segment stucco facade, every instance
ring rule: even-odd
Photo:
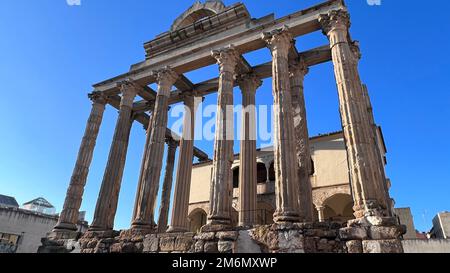
[[[351,190],[346,149],[342,132],[337,132],[310,138],[310,145],[313,170],[309,177],[313,190],[313,203],[316,210],[316,220],[326,221],[330,220],[344,222],[353,218]],[[190,192],[189,214],[190,226],[191,231],[197,231],[206,220],[207,213],[209,209],[210,185],[212,169],[212,162],[204,162],[194,165],[192,173],[192,186]],[[272,215],[275,208],[275,186],[273,168],[274,156],[271,148],[257,150],[258,176],[258,224],[268,224],[272,222]],[[239,194],[238,177],[240,162],[236,154],[232,167],[234,174],[233,222],[237,221],[237,215],[240,211],[238,199]],[[382,145],[379,152],[384,156],[386,151]],[[380,132],[379,137],[383,138]]]

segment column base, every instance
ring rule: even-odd
[[[225,231],[229,231],[233,229],[230,224],[221,224],[213,222],[211,222],[201,228],[200,231],[201,233],[214,232]]]
[[[78,229],[78,228],[75,224],[71,223],[58,222],[56,226],[53,229],[54,232],[63,231],[77,231]]]
[[[166,233],[182,233],[189,232],[188,228],[182,227],[174,227],[170,226],[166,231]]]
[[[299,222],[299,216],[297,213],[293,212],[275,212],[274,217],[274,222],[277,223],[283,223],[288,222],[292,223]]]
[[[132,225],[130,229],[129,230],[139,233],[145,234],[156,233],[157,229],[156,230],[156,226],[150,225]]]

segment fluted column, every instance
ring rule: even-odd
[[[376,159],[378,164],[379,174],[382,181],[384,181],[383,185],[385,197],[385,202],[387,206],[386,212],[389,216],[393,216],[393,205],[392,200],[389,193],[389,189],[386,176],[385,169],[384,156],[385,155],[381,154],[380,148],[383,144],[379,144],[378,133],[378,127],[375,122],[373,114],[373,110],[371,102],[368,91],[367,86],[363,84],[362,89],[363,87],[363,96],[366,103],[369,122],[374,132],[373,134],[376,154]]]
[[[358,57],[352,50],[348,35],[348,31],[350,24],[349,16],[347,12],[343,10],[329,12],[329,13],[320,16],[319,21],[322,26],[324,32],[330,41],[330,45],[338,89],[339,100],[342,123],[347,150],[354,203],[354,212],[356,219],[368,215],[378,215],[382,216],[387,214],[386,209],[384,188],[382,179],[378,172],[376,161],[376,154],[373,135],[374,131],[370,128],[368,115],[363,98],[363,93],[362,86],[358,70]]]
[[[99,92],[94,92],[88,96],[93,102],[91,112],[89,117],[76,162],[67,192],[62,212],[61,213],[57,224],[54,228],[55,231],[61,231],[65,230],[72,231],[76,231],[79,215],[79,210],[81,206],[84,189],[92,160],[94,150],[100,126],[102,121],[106,103],[107,101],[106,97]]]
[[[137,87],[131,82],[127,81],[120,84],[122,96],[119,113],[112,144],[99,195],[97,202],[93,221],[90,230],[99,230],[104,231],[113,229],[119,195],[126,158],[130,132],[132,124],[132,110],[133,102],[137,94]]]
[[[218,97],[218,107],[217,111],[214,150],[213,166],[210,195],[210,211],[208,217],[208,226],[215,226],[219,225],[228,226],[231,224],[231,214],[233,189],[232,184],[232,172],[231,167],[233,160],[233,138],[234,134],[233,101],[234,74],[239,56],[233,46],[219,51],[213,51],[212,54],[217,61],[220,67],[220,71]]]
[[[242,94],[242,101],[243,105],[242,114],[242,132],[240,146],[240,167],[239,171],[240,187],[239,201],[240,205],[239,220],[239,226],[251,226],[256,224],[257,210],[257,173],[256,150],[256,115],[255,96],[257,88],[261,86],[262,81],[254,75],[246,75],[239,77],[238,81]]]
[[[158,232],[161,233],[165,232],[167,229],[169,210],[170,204],[170,200],[172,188],[173,178],[174,165],[175,161],[175,156],[178,144],[174,139],[168,139],[167,142],[168,149],[167,150],[166,164],[165,175],[162,190],[160,207],[158,223]]]
[[[289,79],[288,54],[293,42],[293,39],[286,26],[282,29],[276,30],[270,33],[264,33],[263,38],[266,42],[272,53],[272,58],[274,110],[274,143],[276,186],[276,210],[274,216],[274,222],[295,222],[299,220],[298,209],[297,190],[296,154],[294,138],[295,134],[293,120],[291,91]]]
[[[164,150],[165,139],[168,117],[168,105],[171,88],[179,76],[169,68],[165,68],[155,73],[158,85],[157,97],[155,103],[155,107],[152,122],[150,138],[147,149],[148,149],[144,165],[144,171],[135,207],[135,216],[132,223],[132,228],[147,231],[154,229],[154,213],[159,186]]]
[[[297,158],[298,188],[298,197],[300,220],[306,222],[312,222],[314,215],[313,210],[314,210],[312,198],[312,188],[310,180],[311,167],[311,156],[309,142],[309,136],[307,122],[305,98],[304,97],[304,77],[308,72],[308,68],[305,62],[302,59],[290,65],[290,82],[292,98],[292,105],[295,133],[295,141]]]
[[[136,218],[137,208],[137,201],[139,197],[140,191],[141,186],[142,188],[143,177],[145,166],[145,161],[147,157],[148,152],[148,148],[150,141],[151,132],[151,128],[153,127],[152,123],[154,108],[154,102],[149,102],[149,105],[151,109],[151,111],[148,124],[145,126],[144,124],[144,130],[146,130],[146,139],[144,147],[144,152],[142,157],[141,164],[140,173],[136,193],[134,210],[133,211],[133,215],[132,219],[134,220]]]
[[[167,232],[184,232],[189,230],[188,215],[191,180],[193,161],[195,115],[198,106],[202,100],[201,98],[197,98],[192,95],[186,95],[184,98],[185,111],[183,123],[183,129],[182,138],[180,141],[180,147],[178,161],[178,165],[176,177],[176,184],[172,212],[171,225]]]

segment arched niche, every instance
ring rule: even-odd
[[[175,31],[181,29],[194,23],[202,19],[219,13],[226,8],[223,2],[218,0],[210,0],[202,4],[199,0],[195,3],[187,10],[175,20],[171,27],[171,31]]]

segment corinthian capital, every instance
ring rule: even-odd
[[[319,23],[320,23],[323,30],[324,34],[328,36],[330,32],[334,30],[338,30],[347,31],[350,26],[350,17],[349,13],[345,10],[335,10],[331,11],[327,14],[323,14],[319,16]]]
[[[129,101],[133,101],[139,91],[139,90],[141,87],[131,80],[129,79],[118,83],[118,87],[120,88],[122,95],[122,101],[128,102],[126,103],[129,104]]]
[[[101,92],[97,91],[91,92],[93,93],[88,94],[88,97],[93,103],[97,104],[106,105],[107,101],[107,96],[106,96]]]
[[[301,58],[289,64],[290,77],[294,76],[294,77],[299,75],[300,74],[304,76],[309,72],[309,68],[303,58]]]
[[[288,53],[290,48],[294,42],[293,36],[292,35],[289,31],[289,30],[288,26],[284,26],[283,28],[274,30],[270,32],[266,32],[262,34],[262,38],[266,43],[270,50],[274,53],[276,52],[282,56],[288,56]]]
[[[233,45],[231,45],[228,47],[217,50],[213,50],[211,53],[212,57],[214,57],[217,61],[220,67],[220,71],[223,72],[229,72],[234,73],[238,60],[240,56],[236,49],[235,49]]]
[[[178,80],[179,76],[176,72],[173,71],[171,67],[168,66],[153,72],[153,73],[156,77],[159,86],[166,89],[170,89],[177,80]]]
[[[245,74],[237,76],[237,83],[241,89],[242,93],[249,92],[256,92],[256,91],[262,84],[262,80],[254,74],[250,73],[251,74]]]

